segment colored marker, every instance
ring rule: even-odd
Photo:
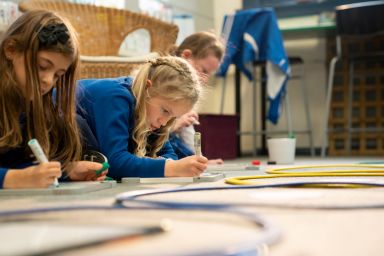
[[[37,139],[31,139],[28,143],[28,144],[36,158],[40,163],[47,163],[48,161],[48,160],[41,147]],[[59,185],[58,180],[59,179],[55,178],[53,186],[58,187]]]
[[[199,132],[195,132],[194,137],[194,143],[195,153],[197,156],[201,156],[202,155],[201,146],[201,133]]]
[[[106,162],[102,163],[102,168],[96,171],[96,175],[99,175],[110,167],[111,166],[107,163],[109,162]]]

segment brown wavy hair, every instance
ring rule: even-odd
[[[175,56],[181,56],[182,52],[187,49],[191,50],[193,57],[197,59],[202,59],[210,55],[214,56],[221,61],[223,57],[224,53],[224,45],[218,36],[211,32],[207,31],[200,31],[202,32],[197,32],[185,38],[181,44],[170,49],[170,53]]]
[[[80,159],[81,147],[78,128],[75,116],[75,89],[79,63],[79,45],[77,36],[70,23],[51,11],[36,10],[27,12],[17,19],[4,34],[0,46],[0,152],[12,148],[21,146],[27,140],[34,138],[38,140],[44,151],[50,159],[60,161],[65,167],[69,162]],[[60,53],[73,60],[64,75],[60,77],[55,85],[57,97],[53,97],[53,90],[43,95],[41,95],[37,61],[37,54],[41,51],[46,51]],[[51,25],[62,25],[66,27],[69,38],[65,43],[59,42],[51,45],[41,43],[39,39],[39,32],[44,28]],[[26,80],[26,89],[23,93],[18,85],[13,65],[6,57],[6,48],[11,44],[16,52],[23,55]],[[20,125],[20,116],[26,114],[26,135],[22,133]]]

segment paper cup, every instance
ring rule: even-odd
[[[296,138],[271,138],[267,140],[268,151],[269,157],[269,161],[273,161],[277,164],[294,164],[295,152]]]

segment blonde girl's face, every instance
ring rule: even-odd
[[[59,78],[65,74],[67,70],[71,63],[71,59],[60,53],[47,51],[40,51],[37,55],[37,67],[40,85],[41,94],[43,95],[49,92],[55,85]],[[18,84],[24,93],[25,92],[26,84],[26,72],[24,66],[24,55],[20,53],[13,53],[12,56],[12,61],[14,68]]]
[[[156,130],[164,126],[173,118],[177,118],[188,112],[192,109],[192,106],[184,100],[170,101],[164,98],[160,97],[152,97],[147,100],[146,108],[147,118],[147,127],[152,131]]]

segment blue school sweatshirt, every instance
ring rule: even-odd
[[[26,141],[23,141],[21,145],[13,148],[3,149],[0,154],[0,189],[4,188],[3,187],[4,179],[9,169],[21,169],[33,165],[33,162],[35,159],[32,152],[28,146]],[[24,114],[22,114],[19,119],[20,123],[20,127],[23,137],[26,137],[26,118]]]
[[[8,169],[6,168],[1,168],[0,166],[0,189],[4,188],[3,187],[4,180],[5,176],[8,171]]]
[[[25,139],[20,145],[14,148],[3,149],[0,155],[0,189],[4,189],[3,188],[4,179],[9,169],[22,169],[36,164],[36,159],[28,145]],[[27,133],[26,128],[26,119],[24,113],[20,117],[20,128],[22,132],[23,138],[25,138]],[[59,179],[59,181],[67,181],[71,180],[65,175],[62,175]]]
[[[77,113],[85,119],[98,142],[100,152],[106,156],[110,165],[108,176],[116,179],[120,179],[124,177],[164,177],[164,172],[165,162],[167,158],[178,160],[168,140],[157,154],[163,158],[153,158],[139,157],[133,154],[133,147],[132,132],[135,125],[134,119],[135,99],[131,91],[131,87],[133,80],[129,77],[121,77],[119,78],[97,79],[87,79],[78,81],[77,100]],[[151,135],[148,140],[152,140],[155,135]]]

